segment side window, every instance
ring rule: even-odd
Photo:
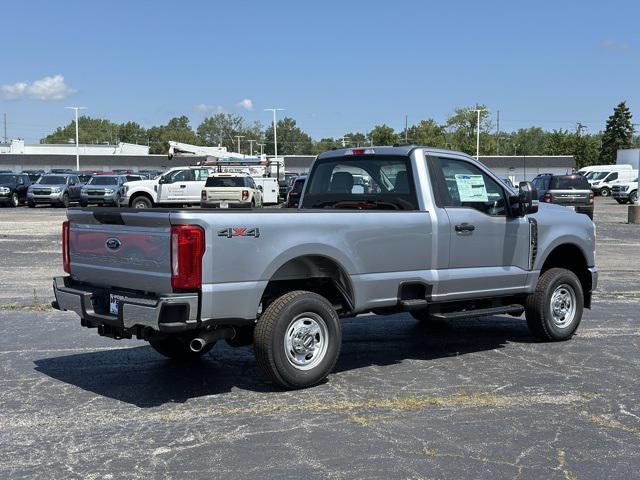
[[[193,171],[191,170],[179,170],[172,173],[171,179],[172,183],[179,182],[184,182],[193,181],[194,179]]]
[[[193,170],[194,176],[194,180],[197,181],[206,181],[209,175],[209,170],[205,169],[195,169]]]
[[[495,181],[476,166],[466,161],[446,158],[440,158],[438,163],[445,185],[440,189],[444,207],[472,208],[491,216],[503,216],[507,213],[504,189]]]
[[[252,178],[248,177],[247,179],[248,187],[255,190],[256,189],[256,185]]]
[[[609,181],[610,182],[618,179],[618,172],[613,172],[608,176],[607,181]]]

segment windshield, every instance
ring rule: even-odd
[[[56,175],[45,175],[39,179],[37,183],[41,185],[59,185],[66,184],[66,178],[68,177]]]
[[[16,181],[16,176],[14,175],[8,175],[0,174],[0,184],[15,183]]]
[[[593,172],[593,175],[588,179],[594,181],[600,180],[606,177],[610,172],[604,171],[600,172]]]
[[[110,185],[117,185],[117,177],[103,176],[93,176],[88,183],[88,185],[97,185],[101,186]]]
[[[382,210],[417,210],[417,200],[408,156],[399,156],[359,155],[317,160],[308,179],[309,185],[305,191],[304,208],[337,208],[363,210],[375,209]]]
[[[206,187],[245,187],[246,185],[245,177],[209,177],[206,182]]]
[[[291,188],[291,191],[295,193],[301,193],[303,189],[305,183],[305,179],[298,179],[294,182],[292,190]]]

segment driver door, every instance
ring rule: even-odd
[[[477,296],[478,292],[483,292],[487,295],[522,291],[526,283],[529,257],[529,223],[527,217],[516,217],[512,215],[508,206],[507,193],[501,184],[487,173],[469,161],[457,158],[432,158],[435,172],[435,181],[439,183],[437,191],[439,204],[445,211],[449,219],[449,265],[445,283],[447,293]]]
[[[159,185],[159,199],[160,203],[185,201],[186,192],[188,183],[193,177],[192,171],[188,168],[183,170],[176,170],[171,172],[163,177],[163,183]]]

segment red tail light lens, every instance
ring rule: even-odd
[[[551,194],[548,192],[544,194],[543,201],[547,203],[550,203],[551,201]]]
[[[247,190],[242,190],[242,200],[245,201],[249,199],[249,191]]]
[[[201,200],[206,201],[207,197],[207,194],[205,190],[202,190],[201,193]]]
[[[591,192],[589,194],[589,203],[592,204],[594,203],[594,194],[595,193]]]
[[[202,284],[202,259],[205,249],[205,235],[204,231],[201,227],[193,225],[178,225],[171,228],[171,276],[172,288],[175,290],[196,290],[201,288]]]
[[[70,268],[69,238],[70,225],[69,221],[64,221],[62,227],[62,250],[63,264],[63,268],[66,273],[71,273]]]

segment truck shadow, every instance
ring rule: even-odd
[[[216,395],[234,390],[245,390],[264,393],[281,391],[268,382],[257,368],[251,347],[232,348],[221,342],[199,362],[192,364],[182,364],[164,358],[147,345],[130,348],[119,348],[35,360],[35,370],[50,377],[93,393],[143,408],[155,407],[168,403],[181,403],[193,398]],[[442,326],[425,326],[414,321],[406,315],[395,315],[394,318],[374,316],[359,317],[343,321],[343,343],[341,356],[334,370],[340,372],[362,369],[371,366],[389,366],[409,359],[437,362],[438,359],[503,348],[507,342],[524,343],[534,342],[523,320],[504,317],[460,321]]]

